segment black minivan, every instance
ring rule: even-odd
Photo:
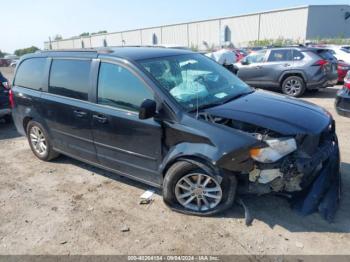
[[[40,160],[49,161],[62,154],[162,189],[165,203],[175,210],[186,213],[198,215],[214,214],[231,206],[237,193],[258,193],[282,192],[303,197],[298,209],[305,215],[319,209],[326,218],[333,216],[338,198],[333,195],[339,191],[340,184],[339,163],[339,151],[334,121],[329,113],[318,106],[299,100],[251,88],[226,69],[203,55],[189,51],[161,48],[121,47],[111,49],[87,50],[45,51],[25,56],[19,61],[10,95],[12,103],[14,122],[19,132],[27,136],[32,151]],[[309,198],[314,199],[315,195],[319,197],[310,203]]]

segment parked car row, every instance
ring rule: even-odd
[[[0,67],[6,67],[10,66],[11,62],[11,60],[10,59],[0,58]]]

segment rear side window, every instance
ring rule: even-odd
[[[143,101],[147,99],[153,99],[153,95],[151,91],[143,83],[140,79],[124,67],[118,65],[107,63],[101,63],[99,75],[98,86],[98,102],[99,104],[111,106],[131,111],[138,111]]]
[[[291,61],[293,60],[292,55],[292,50],[288,49],[282,49],[280,50],[272,50],[269,56],[268,61],[271,62],[287,61]]]
[[[64,96],[77,99],[84,100],[88,100],[89,81],[90,71],[90,61],[80,60],[60,60],[56,59],[52,61],[50,74],[49,89],[50,93]]]
[[[18,86],[24,87],[36,90],[40,90],[42,87],[44,73],[47,59],[45,58],[33,58],[25,60],[20,64],[20,65],[17,70],[15,81],[15,85]]]
[[[304,57],[304,56],[301,52],[297,50],[293,50],[292,52],[293,56],[293,60],[299,61],[303,59]]]

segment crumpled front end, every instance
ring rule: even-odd
[[[317,211],[330,223],[334,218],[340,198],[341,175],[340,174],[340,157],[338,141],[335,131],[335,125],[334,120],[320,135],[297,135],[295,138],[297,146],[296,150],[279,161],[272,163],[256,163],[255,167],[249,174],[250,188],[268,192],[286,192],[291,194],[292,198],[291,200],[294,207],[301,215],[308,215]]]
[[[335,130],[335,121],[330,119],[330,123],[325,127],[323,131],[317,134],[311,133],[302,133],[294,135],[285,135],[263,128],[250,124],[230,119],[215,117],[211,117],[211,121],[217,124],[222,124],[249,133],[257,139],[261,143],[244,154],[235,152],[228,154],[218,163],[221,167],[237,174],[241,183],[238,189],[240,193],[254,193],[259,195],[270,193],[279,193],[291,197],[291,201],[294,208],[302,215],[307,215],[318,211],[327,220],[331,222],[333,220],[340,198],[340,159],[338,141]],[[230,165],[234,161],[235,165]]]
[[[327,220],[331,222],[334,218],[340,198],[340,188],[341,184],[340,167],[340,158],[338,140],[335,131],[335,124],[333,120],[332,122],[321,134],[317,135],[310,134],[306,135],[298,135],[295,137],[296,145],[296,149],[292,152],[278,161],[271,163],[266,163],[256,162],[253,170],[249,172],[250,190],[262,193],[274,192],[289,193],[292,197],[292,203],[295,209],[302,215],[308,215],[317,211]]]

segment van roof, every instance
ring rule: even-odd
[[[178,49],[155,47],[149,47],[133,46],[131,47],[113,47],[109,48],[89,49],[80,49],[58,50],[54,50],[40,51],[39,53],[42,55],[46,55],[55,57],[64,56],[85,57],[96,56],[110,56],[132,60],[141,60],[160,57],[188,54],[193,53],[192,51],[182,49]]]

